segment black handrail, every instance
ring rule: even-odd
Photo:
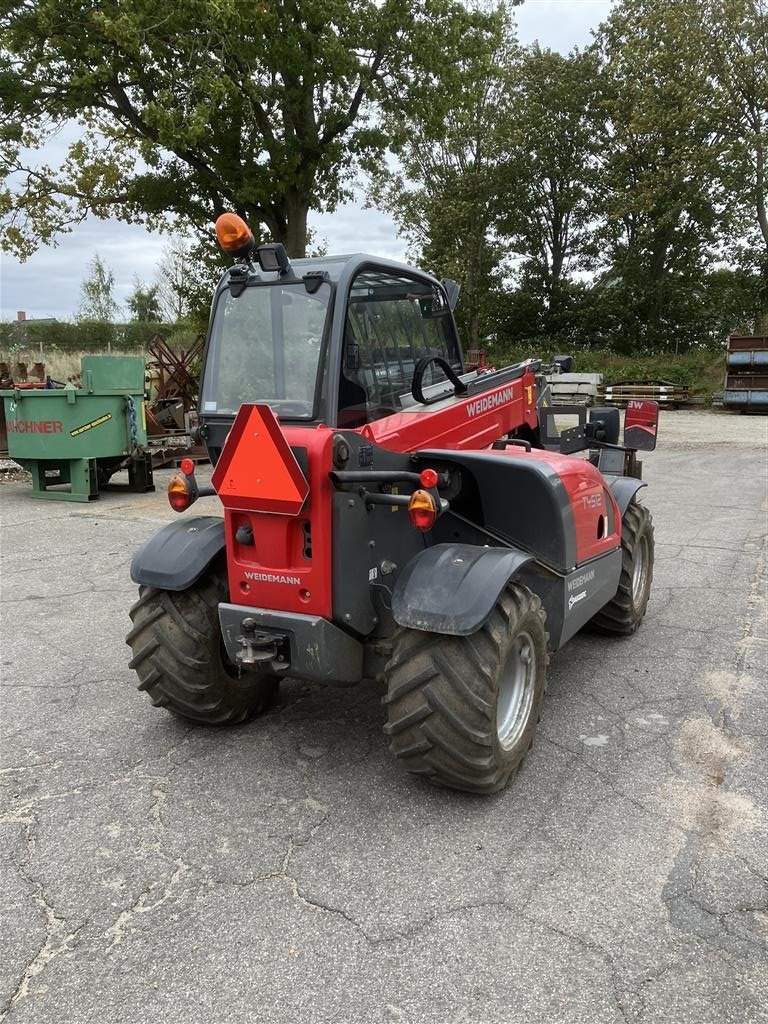
[[[430,355],[421,358],[416,364],[411,385],[411,393],[415,400],[421,404],[428,405],[443,400],[446,395],[442,394],[429,398],[425,398],[422,387],[423,377],[426,370],[432,363],[437,364],[443,371],[448,379],[453,385],[454,395],[465,395],[468,391],[468,387],[458,376],[448,362],[440,356]]]

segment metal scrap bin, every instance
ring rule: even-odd
[[[99,475],[108,477],[110,469],[132,456],[137,464],[143,462],[143,449],[146,444],[146,425],[144,407],[144,361],[143,357],[86,356],[81,359],[82,387],[76,388],[71,384],[59,389],[29,389],[15,388],[1,392],[7,424],[9,456],[31,472],[33,479],[33,494],[38,497],[88,502],[98,496]],[[70,490],[52,489],[55,485],[70,483]],[[139,489],[147,489],[145,479]]]
[[[723,395],[723,404],[728,408],[746,412],[768,412],[768,336],[749,336],[731,334],[727,340],[726,371]]]

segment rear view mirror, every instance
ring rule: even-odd
[[[445,291],[449,307],[451,311],[455,310],[458,301],[460,290],[460,285],[454,280],[443,278],[441,283]]]
[[[644,451],[652,451],[656,448],[659,408],[658,403],[652,401],[630,400],[627,406],[624,427],[624,445],[628,448]]]

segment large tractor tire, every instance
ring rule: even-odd
[[[654,555],[654,535],[652,518],[647,508],[633,501],[628,507],[622,519],[622,565],[619,586],[614,598],[599,611],[590,621],[590,626],[600,633],[618,635],[631,635],[637,630],[645,615],[649,599],[653,575]]]
[[[477,793],[491,793],[504,788],[532,745],[544,694],[548,656],[544,612],[539,598],[524,586],[511,583],[500,597],[486,624],[473,635],[459,638],[404,628],[396,634],[392,658],[386,667],[388,720],[384,730],[390,739],[390,749],[407,770],[437,785]]]
[[[214,725],[236,724],[268,708],[279,683],[274,676],[240,672],[227,658],[221,636],[218,615],[218,604],[229,599],[226,576],[222,570],[214,568],[187,590],[176,592],[140,586],[139,599],[129,612],[134,625],[125,639],[134,654],[130,664],[139,677],[138,689],[146,691],[154,705],[195,722]]]

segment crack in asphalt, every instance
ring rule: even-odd
[[[57,914],[45,891],[44,882],[32,875],[31,866],[35,854],[37,841],[35,831],[39,823],[35,814],[24,819],[23,835],[26,853],[26,861],[15,865],[19,874],[33,891],[32,895],[35,902],[44,914],[46,930],[45,938],[35,954],[28,962],[12,994],[0,1009],[0,1022],[5,1021],[16,1005],[28,996],[31,982],[43,972],[49,963],[60,955],[72,952],[73,944],[88,922],[88,918],[66,935],[67,920]]]
[[[58,590],[54,593],[42,595],[36,594],[30,594],[23,597],[15,596],[14,598],[0,599],[0,605],[6,604],[16,606],[25,601],[32,601],[44,603],[87,595],[119,595],[122,599],[125,595],[125,587],[115,587],[99,588],[93,585],[85,589],[74,591],[64,591]]]
[[[7,767],[0,769],[0,776],[11,774],[16,774],[39,769],[59,767],[63,762],[60,760],[45,762],[37,762],[30,764]]]
[[[586,748],[577,750],[559,742],[547,736],[541,736],[544,741],[559,749],[572,755],[575,761],[580,761],[584,769],[598,778],[614,795],[626,801],[644,814],[655,820],[663,822],[670,827],[679,831],[685,835],[690,835],[690,831],[686,829],[676,821],[660,813],[658,809],[643,803],[616,786],[607,775],[588,762]]]
[[[216,884],[241,887],[271,880],[285,881],[290,885],[293,898],[301,905],[313,911],[328,913],[345,921],[374,949],[387,945],[411,941],[433,926],[448,918],[482,909],[495,908],[514,915],[534,928],[559,936],[569,943],[573,943],[602,959],[608,968],[615,1004],[624,1021],[629,1021],[620,990],[616,959],[604,946],[579,934],[574,934],[524,912],[523,906],[502,898],[489,898],[465,901],[441,909],[415,922],[406,929],[379,936],[371,934],[362,923],[341,907],[333,905],[309,894],[303,887],[298,877],[290,872],[289,868],[294,852],[294,843],[290,839],[280,869],[261,875],[245,883],[221,882]]]
[[[696,678],[689,678],[686,684],[691,693],[655,697],[652,691],[653,681],[644,675],[629,676],[630,668],[615,670],[632,702],[627,706],[614,705],[618,693],[610,690],[611,678],[605,678],[605,691],[585,671],[581,678],[587,678],[589,687],[572,694],[566,693],[563,685],[555,696],[555,705],[560,713],[559,723],[566,735],[565,743],[551,739],[546,733],[546,717],[538,739],[563,752],[563,756],[545,756],[544,767],[551,767],[551,761],[564,766],[555,781],[550,776],[543,788],[537,779],[538,793],[546,793],[538,810],[525,803],[524,810],[528,820],[535,819],[529,828],[513,830],[514,844],[520,857],[529,849],[531,837],[546,837],[547,820],[557,815],[563,803],[566,815],[577,809],[580,822],[586,821],[607,802],[613,803],[603,787],[653,821],[663,823],[661,828],[654,826],[654,831],[660,835],[668,831],[685,837],[688,856],[677,865],[676,888],[663,898],[663,906],[675,914],[677,908],[689,914],[662,924],[673,940],[660,944],[660,956],[667,955],[673,960],[677,949],[699,952],[704,949],[707,955],[736,966],[748,956],[752,964],[765,947],[755,930],[761,925],[754,920],[768,913],[768,899],[760,898],[768,883],[764,873],[738,850],[730,832],[718,824],[723,817],[718,801],[714,800],[711,820],[693,818],[688,828],[685,816],[678,820],[665,816],[666,807],[648,805],[624,792],[620,783],[636,786],[635,778],[627,779],[627,758],[637,752],[655,749],[659,752],[655,764],[669,766],[665,779],[687,785],[694,776],[697,788],[689,786],[692,799],[699,800],[701,791],[717,793],[727,789],[726,780],[736,774],[707,763],[707,758],[681,763],[675,747],[675,739],[687,721],[700,712],[705,723],[719,732],[729,743],[762,734],[755,729],[751,734],[731,709],[730,698],[713,691],[707,683],[700,694],[694,689],[702,683]],[[0,821],[22,825],[28,854],[27,864],[18,866],[30,889],[25,898],[36,908],[45,927],[45,936],[39,943],[37,933],[29,929],[28,938],[34,937],[35,951],[28,961],[12,995],[0,1010],[0,1021],[4,1021],[13,1007],[35,993],[34,981],[56,957],[69,957],[76,953],[78,964],[83,958],[81,933],[89,923],[88,917],[79,924],[67,907],[63,910],[58,896],[52,900],[50,893],[29,869],[33,860],[45,864],[35,846],[39,819],[45,823],[44,810],[48,802],[70,799],[126,782],[131,786],[131,811],[141,816],[142,826],[149,841],[142,844],[156,851],[163,862],[155,866],[151,875],[133,883],[140,893],[130,892],[120,900],[121,910],[116,903],[98,925],[106,931],[95,933],[98,944],[107,946],[103,956],[119,957],[130,942],[130,935],[139,928],[145,914],[158,913],[158,919],[144,929],[148,935],[157,928],[161,934],[171,915],[170,908],[185,900],[192,902],[198,895],[198,881],[208,882],[206,864],[190,864],[181,857],[173,858],[180,831],[172,814],[182,778],[174,773],[196,759],[208,755],[214,747],[211,742],[196,744],[190,741],[191,734],[199,730],[190,728],[166,750],[154,753],[168,737],[149,734],[143,747],[152,755],[122,769],[107,762],[107,770],[114,773],[110,778],[58,792],[41,791],[33,800],[20,800]],[[569,933],[567,920],[563,929],[540,918],[539,913],[549,914],[548,905],[541,905],[552,879],[562,873],[568,861],[568,851],[562,844],[544,857],[547,871],[536,865],[526,874],[523,899],[517,902],[501,886],[505,877],[505,866],[513,862],[513,855],[497,851],[491,865],[491,883],[485,893],[480,883],[459,894],[464,898],[433,909],[416,901],[410,912],[424,915],[411,922],[399,920],[400,930],[378,931],[380,921],[386,930],[386,917],[362,910],[342,884],[316,882],[314,872],[321,866],[325,843],[321,841],[319,850],[312,849],[308,858],[298,857],[299,853],[329,821],[329,812],[318,800],[311,809],[322,817],[306,831],[311,819],[268,822],[274,830],[267,835],[281,839],[276,855],[274,844],[269,846],[275,869],[250,878],[245,882],[213,880],[211,884],[225,886],[245,886],[274,882],[274,890],[266,895],[290,909],[292,901],[309,913],[325,914],[338,921],[339,928],[353,929],[372,950],[397,943],[436,944],[425,934],[444,920],[470,914],[492,918],[492,914],[482,914],[483,910],[497,908],[500,914],[512,914],[546,935],[557,936],[576,947],[586,960],[587,953],[601,962],[600,978],[610,978],[616,1018],[627,1022],[647,1017],[654,986],[685,968],[684,963],[655,964],[639,979],[634,972],[642,967],[642,953],[613,951],[610,940],[600,933],[608,948],[586,935]],[[308,701],[301,695],[277,718],[270,719],[268,736],[273,737],[281,723],[296,733],[295,724],[309,722],[316,728],[339,717],[354,722],[372,717],[359,710],[368,706],[375,713],[376,694],[366,694],[362,700],[332,707],[334,718],[328,715],[316,690]],[[674,628],[677,640],[669,657],[683,665],[679,653],[689,651],[699,655],[711,645],[698,642],[698,637],[711,634],[711,630],[685,629],[660,623],[654,618],[659,611],[667,618],[672,618],[674,595],[679,595],[691,607],[690,587],[661,588],[660,607],[652,607],[647,623],[662,634]],[[616,740],[607,758],[579,744],[575,749],[568,744],[572,698],[578,714],[594,717],[592,705],[608,717],[605,731],[611,730]],[[26,750],[27,758],[39,757],[37,761],[22,761],[0,771],[11,783],[18,775],[20,794],[23,784],[41,786],[46,772],[57,772],[57,777],[68,778],[56,769],[67,765],[67,759],[44,761],[45,753],[56,754],[39,745],[37,750]],[[742,673],[750,653],[745,644],[761,645],[767,641],[752,634],[763,606],[750,598],[750,617],[740,625],[743,635],[741,642],[734,636],[734,667],[738,677],[735,691],[743,703],[750,690]],[[715,856],[732,858],[743,867],[745,874],[736,891],[739,899],[722,909],[716,905],[723,895],[717,888],[717,874],[708,859]],[[368,761],[381,737],[366,729],[361,754],[355,749],[354,760],[336,762],[336,751],[322,755],[326,760],[313,771],[317,777]],[[648,736],[639,744],[633,741],[633,714],[654,708],[671,709],[663,732]],[[577,801],[569,800],[565,783],[574,771],[582,766],[603,784],[591,786],[582,779],[576,782],[588,792]],[[57,688],[77,689],[101,681],[82,679],[83,669],[68,678],[73,682],[57,684]],[[598,672],[605,655],[585,639],[586,662],[593,662]],[[281,741],[280,758],[296,757],[290,736]],[[262,859],[251,867],[251,871],[270,866],[270,860]],[[715,881],[714,905],[704,897]],[[556,676],[562,685],[568,678],[564,667]],[[718,932],[726,933],[728,937],[721,946],[716,937]],[[291,828],[295,834],[289,836],[284,853],[282,842]],[[697,545],[707,551],[731,549]],[[663,921],[665,913],[654,904],[654,909]],[[48,602],[63,595],[59,594],[40,599]],[[627,808],[627,818],[631,820],[637,817]],[[307,741],[298,736],[295,748]],[[731,622],[728,618],[727,638],[731,635]],[[102,593],[124,593],[123,588]],[[733,867],[728,864],[728,876],[733,877]],[[329,925],[334,937],[342,935]],[[227,762],[222,758],[217,767],[222,768]],[[535,900],[538,913],[531,912]],[[691,565],[703,564],[689,558]],[[591,799],[590,788],[598,795]],[[625,813],[620,803],[617,812]],[[312,891],[319,887],[322,896]],[[85,591],[73,591],[71,597]],[[606,1018],[614,1015],[606,1010]],[[746,578],[746,569],[739,572]]]
[[[173,890],[179,883],[181,879],[190,869],[190,865],[178,857],[175,861],[175,869],[167,880],[159,879],[153,882],[141,892],[132,905],[119,913],[114,922],[103,933],[104,938],[112,940],[107,949],[107,953],[121,944],[128,930],[133,931],[132,923],[137,915],[153,912],[163,905],[174,896]],[[151,895],[162,888],[162,893],[150,903]],[[181,893],[178,898],[182,900],[185,894]]]

